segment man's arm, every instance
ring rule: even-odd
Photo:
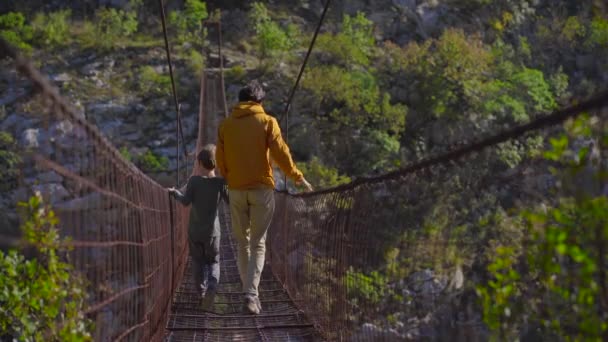
[[[219,128],[218,129],[218,137],[216,149],[216,161],[217,167],[222,177],[226,178],[227,172],[227,170],[225,160],[224,145],[223,128],[223,124],[220,124]]]
[[[289,148],[282,138],[280,128],[275,118],[272,118],[270,124],[267,135],[270,152],[272,158],[286,175],[297,183],[301,182],[304,178],[302,171],[298,170],[292,159]]]

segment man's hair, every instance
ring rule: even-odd
[[[208,170],[214,170],[216,166],[216,161],[215,156],[216,146],[212,144],[209,144],[203,147],[203,148],[198,154],[197,158],[204,168]]]
[[[262,102],[265,96],[265,92],[261,84],[256,80],[251,81],[239,91],[239,101],[241,102],[252,101],[260,103]]]

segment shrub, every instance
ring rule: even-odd
[[[169,93],[171,84],[170,76],[158,74],[153,67],[149,66],[144,66],[139,69],[139,79],[138,86],[141,91],[146,94],[143,96],[148,96],[165,95]]]
[[[187,59],[187,63],[191,71],[194,75],[196,77],[197,75],[201,75],[203,71],[205,66],[204,57],[197,51],[193,49],[193,50],[190,51],[189,58]]]
[[[253,2],[249,17],[254,26],[255,34],[254,40],[255,50],[261,62],[271,63],[280,59],[297,45],[297,30],[296,26],[292,24],[287,26],[285,30],[280,27],[279,24],[272,20],[268,11],[265,5],[259,2]]]
[[[592,151],[588,146],[576,152],[570,148],[570,137],[564,135],[551,141],[551,149],[544,154],[546,158],[561,166],[561,171],[554,171],[561,180],[561,196],[551,203],[523,211],[518,215],[525,224],[520,226],[525,240],[520,239],[498,249],[487,269],[491,279],[477,289],[484,312],[484,320],[490,329],[503,340],[517,339],[522,329],[534,330],[551,340],[599,341],[605,340],[608,333],[608,294],[606,287],[605,261],[608,255],[606,246],[608,242],[608,199],[599,193],[606,180],[606,174],[599,165],[593,165]],[[584,119],[579,119],[572,125],[571,136],[590,138],[593,130],[603,132],[598,138],[604,150],[608,142],[605,125],[601,123],[594,128]]]
[[[370,59],[374,53],[375,49],[375,39],[373,33],[373,22],[365,17],[364,13],[358,12],[356,16],[352,17],[344,14],[341,31],[337,34],[324,34],[319,37],[318,49],[330,53],[336,60],[336,62],[346,65],[357,64],[367,66],[370,64]]]
[[[33,32],[32,27],[26,24],[24,14],[17,12],[10,12],[0,16],[0,36],[8,42],[27,54],[31,53],[32,49],[30,43],[33,37]]]
[[[240,65],[234,65],[234,66],[227,70],[226,72],[226,76],[231,79],[235,81],[238,81],[242,79],[246,75],[246,71],[244,67]]]
[[[17,185],[17,179],[19,175],[19,169],[18,167],[21,159],[17,151],[17,146],[11,134],[6,132],[0,132],[0,191],[5,192],[14,189]]]
[[[91,323],[85,316],[83,312],[86,301],[84,280],[75,273],[72,266],[62,261],[60,256],[66,251],[66,240],[61,239],[57,228],[58,220],[53,211],[44,205],[38,194],[26,203],[18,203],[22,211],[23,222],[21,226],[25,242],[36,247],[37,257],[33,259],[27,259],[15,249],[7,252],[0,251],[0,320],[1,333],[22,341],[40,341],[45,340],[68,341],[88,341],[92,340],[89,330]]]
[[[187,42],[194,43],[198,46],[201,46],[205,38],[205,33],[201,22],[208,17],[207,7],[205,2],[198,0],[185,0],[185,7],[183,11],[173,11],[169,14],[168,21],[170,27],[175,31],[178,41],[182,43]]]
[[[313,157],[310,161],[305,163],[301,162],[297,164],[299,168],[305,176],[308,181],[316,188],[327,188],[351,182],[349,177],[339,174],[335,168],[325,166],[317,157]]]
[[[608,19],[598,16],[593,18],[591,22],[590,29],[590,35],[587,43],[591,46],[597,46],[604,47],[608,46]]]
[[[32,22],[32,26],[35,40],[39,45],[50,47],[59,47],[69,43],[70,37],[70,25],[69,20],[71,16],[71,10],[67,10],[59,11],[47,14],[41,12],[36,14]]]
[[[363,308],[367,308],[377,306],[384,297],[391,292],[388,288],[388,280],[386,276],[376,271],[372,271],[368,276],[364,273],[355,271],[351,268],[346,272],[346,284],[348,297],[353,305]]]
[[[93,23],[85,23],[83,27],[83,32],[81,36],[82,44],[86,47],[93,47],[102,50],[110,50],[126,45],[126,39],[136,33],[138,29],[137,13],[134,9],[128,10],[120,10],[113,8],[100,8],[95,13]]]
[[[163,156],[158,156],[151,151],[149,149],[145,154],[141,155],[138,159],[138,163],[144,172],[158,172],[165,171],[168,167],[169,161],[167,157]]]
[[[126,160],[130,162],[133,160],[132,156],[129,150],[126,146],[122,146],[119,151],[122,157]]]

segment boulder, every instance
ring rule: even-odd
[[[65,188],[62,184],[56,183],[49,183],[47,184],[35,185],[31,188],[36,192],[40,192],[42,196],[46,199],[46,202],[52,205],[59,203],[66,198],[70,196],[70,194]]]
[[[51,171],[43,173],[42,173],[38,175],[37,180],[38,180],[40,184],[53,183],[60,183],[63,181],[63,177],[55,172],[56,171]]]
[[[21,136],[21,145],[26,148],[38,148],[40,144],[41,134],[40,129],[36,128],[31,128],[24,130]]]
[[[91,104],[87,106],[86,111],[88,115],[109,115],[115,117],[118,115],[124,115],[130,112],[130,107],[125,105],[117,104],[111,102],[109,103],[99,103]]]
[[[68,74],[64,72],[64,73],[59,74],[55,75],[52,75],[49,77],[51,81],[57,82],[60,83],[70,82],[72,79],[72,77]]]
[[[403,340],[405,336],[401,336],[395,329],[379,327],[373,324],[369,323],[364,323],[361,327],[352,337],[351,335],[351,341],[388,341]]]
[[[56,208],[63,211],[79,211],[87,209],[88,210],[96,208],[100,208],[102,205],[102,196],[99,192],[94,192],[81,197],[72,199],[67,201],[56,204],[55,207]]]

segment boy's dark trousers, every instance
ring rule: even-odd
[[[219,252],[220,246],[220,236],[213,236],[203,241],[194,241],[189,238],[189,247],[192,260],[193,274],[195,285],[203,294],[208,290],[216,290],[220,275],[220,256]]]

